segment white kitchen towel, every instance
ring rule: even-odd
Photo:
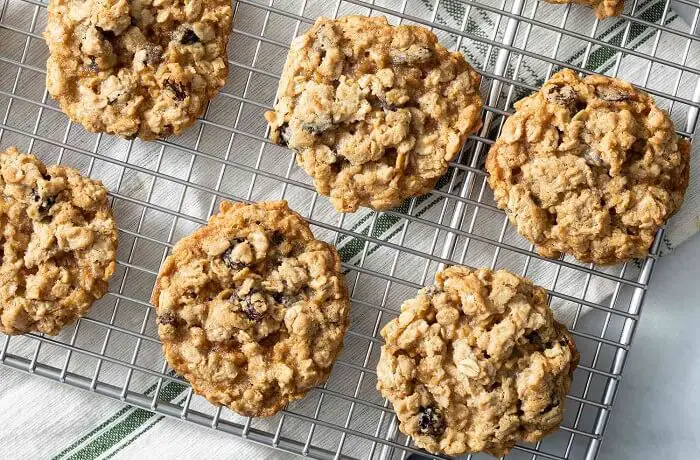
[[[42,70],[47,51],[39,36],[33,36],[29,45],[13,29],[40,34],[45,24],[45,7],[32,1],[5,0],[0,29],[0,110],[7,113],[0,132],[0,149],[13,144],[48,161],[72,165],[104,181],[113,194],[120,231],[120,266],[109,296],[97,303],[74,337],[74,327],[64,331],[56,340],[128,363],[133,357],[135,336],[115,330],[106,337],[105,322],[155,338],[153,319],[146,305],[158,267],[170,244],[197,227],[216,208],[212,190],[220,190],[222,195],[257,200],[281,198],[279,176],[291,178],[283,194],[293,207],[309,218],[310,200],[309,182],[284,148],[260,144],[265,129],[260,110],[241,109],[235,97],[251,99],[266,107],[272,103],[285,50],[271,44],[286,43],[297,33],[294,20],[273,14],[266,19],[265,11],[246,2],[238,4],[229,54],[234,64],[224,93],[213,102],[205,118],[209,122],[165,143],[128,142],[108,136],[94,136],[70,125],[46,98]],[[279,458],[287,455],[232,436],[177,421],[100,396],[0,367],[0,456],[4,458],[92,459],[119,456],[126,458]],[[440,194],[431,194],[392,213],[377,214],[364,210],[341,219],[321,197],[310,216],[319,237],[334,240],[333,226],[340,224],[348,232],[335,240],[347,269],[357,265],[410,282],[411,286],[395,286],[385,295],[385,280],[364,275],[353,289],[353,333],[347,337],[344,360],[361,367],[367,347],[363,337],[375,335],[377,316],[364,302],[394,310],[421,284],[430,282],[438,264],[426,264],[420,253],[439,254],[445,235],[420,221],[438,222],[443,213],[449,217],[455,203],[446,203]],[[617,67],[620,78],[667,93],[676,87],[677,69],[655,64],[636,56],[656,50],[656,57],[681,64],[686,38],[667,33],[657,36],[655,29],[614,18],[598,24],[595,39],[635,51],[620,57],[612,47],[586,45],[586,41],[559,36],[545,27],[520,27],[513,46],[608,75]],[[604,304],[611,293],[610,281],[596,276],[585,281],[580,272],[535,259],[525,267],[523,255],[506,249],[495,255],[493,246],[479,242],[479,237],[492,239],[502,231],[505,244],[528,249],[510,227],[504,228],[502,214],[470,207],[462,229],[476,235],[468,243],[464,235],[458,239],[455,261],[463,253],[469,265],[492,265],[520,271],[559,294],[551,299],[558,318],[571,326],[587,308],[562,296],[570,296]],[[486,41],[459,40],[454,34],[436,30],[443,45],[461,50],[474,65],[492,72],[499,48],[487,45],[502,40],[508,19],[488,11],[472,9],[458,0],[440,0],[437,10],[429,0],[377,0],[378,7],[404,10],[410,16],[461,29]],[[700,229],[700,164],[697,145],[693,150],[691,182],[683,209],[669,222],[661,250],[667,253]],[[67,359],[67,349],[25,337],[0,337],[0,351],[61,368]],[[356,3],[343,3],[339,9],[321,0],[255,0],[256,4],[267,5],[307,17],[370,12]],[[125,384],[125,367],[73,352],[68,372],[109,382],[119,388]],[[164,380],[158,388],[154,375],[137,372],[129,376],[129,389],[179,405],[189,395],[184,384]],[[546,61],[513,52],[505,75],[538,88],[551,69]],[[688,26],[671,10],[664,14],[665,1],[641,0],[635,3],[633,15],[648,23],[663,23],[666,28],[687,32]],[[568,8],[528,0],[522,14],[558,26]],[[155,371],[161,370],[162,358],[157,341],[140,342],[136,365]],[[570,8],[566,28],[587,37],[591,33],[592,13],[584,7]],[[352,394],[358,378],[351,368],[337,365],[331,378],[343,394]],[[348,411],[347,401],[321,406],[320,419],[342,424]],[[358,405],[350,427],[370,434],[378,420]],[[311,443],[332,450],[339,445],[339,432],[318,427]],[[287,416],[282,436],[305,440],[310,426]],[[369,243],[352,235],[363,235],[407,247],[413,252],[396,259],[393,249]],[[689,99],[694,93],[697,76],[682,74],[677,95]],[[676,101],[671,114],[680,130],[693,131],[686,124],[687,107]],[[454,193],[466,174],[447,175],[437,188]],[[489,191],[478,174],[470,198],[489,202]],[[254,428],[274,433],[281,416],[252,423]],[[687,67],[700,68],[700,50],[695,42],[687,54]],[[497,105],[501,108],[527,93],[521,90],[509,95],[507,84]],[[360,393],[374,404],[384,403],[366,382]],[[192,407],[209,415],[215,410],[200,398],[193,398]],[[482,4],[509,11],[511,1],[481,0]],[[367,454],[349,438],[344,455]],[[262,31],[269,40],[258,48],[254,37]],[[248,66],[256,67],[270,74],[248,76]],[[294,406],[317,406],[318,395]],[[235,136],[216,125],[235,128],[246,135]],[[416,218],[408,225],[401,216],[409,212]],[[609,267],[603,272],[618,275],[620,267]],[[671,108],[668,100],[657,98],[662,107]],[[9,106],[7,93],[19,95]],[[151,208],[140,207],[136,201],[148,201]],[[15,83],[20,60],[25,66]],[[252,175],[253,167],[268,174]],[[473,143],[467,143],[466,155],[474,149]],[[376,360],[376,345],[369,361]],[[135,241],[135,233],[147,237]],[[185,187],[185,180],[198,186]]]

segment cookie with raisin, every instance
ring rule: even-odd
[[[555,258],[566,252],[583,262],[610,264],[646,256],[658,230],[681,206],[689,179],[690,148],[687,141],[677,136],[668,113],[657,106],[648,94],[623,81],[599,75],[581,77],[570,70],[564,70],[550,77],[539,92],[516,102],[515,113],[506,120],[501,133],[489,152],[486,165],[496,204],[505,211],[518,232],[533,243],[541,255]]]
[[[307,223],[281,200],[247,205],[223,202],[219,213],[213,216],[205,226],[179,241],[161,268],[151,300],[157,311],[158,332],[162,340],[165,357],[172,368],[189,381],[196,392],[215,404],[226,406],[244,416],[271,416],[293,401],[301,398],[313,387],[326,381],[341,347],[348,324],[349,299],[337,252],[331,245],[315,239]]]
[[[571,336],[563,325],[555,321],[548,305],[546,291],[527,280],[503,270],[495,271],[454,266],[436,274],[435,284],[418,292],[417,297],[403,303],[399,316],[388,323],[381,332],[384,342],[377,368],[377,388],[393,405],[403,433],[412,437],[416,445],[436,454],[457,455],[485,451],[495,456],[505,456],[517,441],[535,442],[556,429],[562,421],[564,403],[579,356]]]
[[[227,45],[232,19],[231,3],[223,0],[130,1],[124,0],[50,0],[48,7],[48,23],[44,34],[50,53],[47,63],[47,89],[71,120],[84,126],[88,131],[114,134],[127,138],[139,137],[148,140],[180,133],[192,124],[204,112],[207,103],[225,83],[228,72]]]
[[[381,210],[391,208],[408,198],[428,193],[447,170],[450,161],[458,154],[469,134],[477,130],[481,124],[482,100],[479,91],[480,77],[459,52],[451,52],[439,44],[436,36],[426,28],[406,25],[391,26],[385,17],[348,16],[337,19],[319,18],[310,30],[293,41],[284,67],[274,110],[264,114],[270,125],[270,140],[296,150],[298,164],[311,176],[319,193],[327,196],[339,212],[354,212],[361,206]]]
[[[59,165],[46,166],[35,156],[21,153],[11,146],[7,151],[0,153],[0,220],[3,230],[0,240],[0,332],[11,335],[35,332],[56,335],[64,327],[87,313],[93,303],[107,292],[109,279],[116,269],[117,228],[110,206],[106,189],[101,182],[83,176],[75,169]]]

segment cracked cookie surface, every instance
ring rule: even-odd
[[[608,264],[645,256],[657,231],[681,206],[689,177],[689,143],[675,135],[673,123],[666,112],[658,108],[650,96],[623,81],[597,75],[581,78],[569,69],[554,75],[539,92],[517,102],[515,114],[506,120],[501,134],[489,152],[486,165],[497,205],[504,210],[519,233],[535,244],[539,253],[552,259],[568,252],[581,261]]]
[[[35,332],[55,335],[65,326],[86,314],[93,302],[106,294],[109,279],[114,272],[116,264],[117,230],[109,204],[106,190],[100,182],[81,176],[78,170],[58,165],[47,167],[32,155],[18,153],[16,148],[12,147],[0,154],[0,188],[2,195],[0,202],[0,220],[3,229],[0,239],[0,332],[11,335]]]
[[[138,137],[148,140],[180,133],[194,122],[225,82],[228,72],[226,48],[231,28],[231,2],[216,0],[50,0],[48,8],[48,24],[44,34],[50,51],[47,67],[47,89],[71,120],[81,124],[89,131],[115,134],[128,138]]]
[[[210,219],[208,225],[179,241],[161,269],[151,301],[156,308],[158,328],[166,358],[173,369],[186,378],[197,392],[215,404],[225,405],[243,416],[271,416],[293,401],[302,398],[308,390],[326,380],[341,349],[348,322],[349,300],[337,253],[329,244],[315,239],[307,223],[284,202],[270,202],[247,205],[223,202],[219,213]]]
[[[527,280],[502,270],[494,272],[487,269],[472,270],[461,266],[454,266],[436,274],[435,285],[420,290],[417,297],[403,303],[399,317],[389,322],[380,333],[385,341],[377,368],[378,378],[377,389],[392,402],[403,433],[413,437],[415,444],[433,453],[453,455],[484,451],[496,456],[505,455],[517,441],[534,442],[558,427],[563,418],[563,406],[579,356],[572,338],[564,326],[555,321],[548,305],[546,291]]]
[[[435,35],[426,29],[414,26],[391,26],[384,17],[349,16],[334,20],[320,17],[311,29],[292,43],[281,78],[275,111],[265,113],[271,129],[271,139],[296,151],[298,164],[313,178],[316,189],[322,194],[328,196],[336,209],[342,212],[353,212],[360,206],[387,210],[407,198],[427,193],[447,170],[449,161],[457,155],[468,135],[479,127],[482,102],[479,92],[480,77],[466,62],[460,53],[450,52],[439,44]]]
[[[587,6],[593,9],[597,18],[602,20],[603,19],[614,16],[619,16],[622,12],[624,8],[624,0],[544,0],[549,3],[558,4],[562,4],[573,3]]]

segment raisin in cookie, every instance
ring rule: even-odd
[[[352,212],[362,205],[379,210],[393,207],[407,198],[427,193],[447,170],[448,164],[460,150],[468,135],[479,127],[482,102],[479,92],[480,77],[466,62],[460,53],[450,52],[439,44],[435,35],[426,29],[414,26],[391,26],[384,17],[349,16],[334,20],[320,17],[309,31],[293,41],[282,75],[275,110],[265,114],[271,128],[271,141],[289,146],[296,151],[298,164],[313,178],[318,193],[329,196],[336,209],[342,212]]]
[[[554,75],[539,92],[517,102],[515,114],[506,121],[500,136],[490,150],[486,164],[497,205],[506,211],[517,231],[535,244],[539,253],[547,257],[558,257],[562,253],[570,253],[581,261],[608,264],[644,256],[653,241],[656,232],[681,206],[689,175],[689,143],[676,137],[673,124],[666,112],[658,108],[649,95],[620,80],[594,75],[582,79],[569,69]]]
[[[505,455],[517,441],[534,442],[558,427],[563,418],[563,406],[579,356],[572,338],[564,326],[556,322],[548,305],[546,291],[527,280],[505,271],[473,270],[455,265],[437,274],[434,285],[419,292],[417,297],[404,303],[399,317],[389,322],[380,333],[385,341],[377,368],[378,378],[377,388],[391,401],[398,417],[401,431],[412,437],[417,445],[431,452],[452,455],[482,451],[498,456]]]
[[[141,0],[50,0],[48,20],[45,36],[51,54],[47,63],[47,89],[70,118],[92,132],[105,132],[131,138],[138,136],[145,140],[179,133],[191,125],[204,110],[207,103],[225,83],[228,72],[226,48],[231,27],[231,3],[224,0],[167,0],[154,2]]]
[[[11,335],[38,332],[54,335],[64,326],[86,314],[93,302],[106,294],[109,279],[114,272],[116,264],[117,232],[109,204],[106,190],[100,182],[81,176],[78,170],[61,166],[47,167],[32,155],[21,154],[12,146],[5,152],[0,153],[0,220],[3,230],[0,249],[0,332]]]
[[[561,4],[573,3],[587,6],[593,9],[597,18],[600,19],[604,19],[613,16],[619,16],[622,12],[624,8],[624,0],[546,0],[548,3]]]
[[[342,348],[343,338],[348,325],[349,300],[337,253],[331,245],[315,239],[306,222],[283,202],[272,202],[247,205],[223,202],[220,213],[211,218],[208,225],[179,241],[161,269],[152,298],[157,311],[158,332],[162,340],[165,356],[172,368],[189,380],[195,390],[215,404],[226,405],[243,416],[272,416],[290,402],[302,398],[307,391],[326,380],[336,357]]]

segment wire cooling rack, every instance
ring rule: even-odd
[[[553,72],[562,67],[620,76],[648,90],[671,114],[681,136],[693,137],[698,111],[700,45],[694,33],[699,11],[697,1],[677,0],[692,15],[690,27],[676,16],[668,1],[628,0],[623,17],[600,22],[584,7],[557,6],[530,0],[345,0],[236,0],[229,52],[231,72],[226,86],[197,124],[181,136],[150,143],[90,134],[69,122],[46,93],[44,84],[47,50],[41,34],[46,24],[46,4],[35,0],[0,0],[0,148],[16,145],[50,163],[66,163],[102,181],[110,190],[120,232],[118,269],[109,292],[86,317],[57,336],[0,337],[0,363],[153,411],[286,451],[321,458],[402,458],[418,450],[398,431],[390,406],[375,390],[380,328],[396,314],[402,300],[413,296],[444,263],[511,269],[548,288],[557,316],[570,326],[582,354],[560,430],[536,444],[519,444],[508,458],[593,459],[597,454],[656,257],[664,241],[660,233],[647,260],[603,268],[566,259],[552,261],[537,256],[530,245],[513,231],[492,200],[481,165],[514,101],[536,89]],[[338,245],[353,299],[352,324],[342,353],[327,384],[270,419],[249,419],[208,404],[164,364],[148,299],[159,267],[174,242],[206,221],[222,199],[249,201],[284,198],[309,220],[316,235]],[[433,192],[383,214],[364,210],[348,216],[335,213],[325,198],[318,196],[288,150],[268,143],[262,113],[273,104],[279,74],[291,39],[309,27],[315,17],[350,14],[385,15],[393,22],[429,26],[446,46],[462,51],[482,75],[481,89],[486,102],[483,128],[472,137]]]

